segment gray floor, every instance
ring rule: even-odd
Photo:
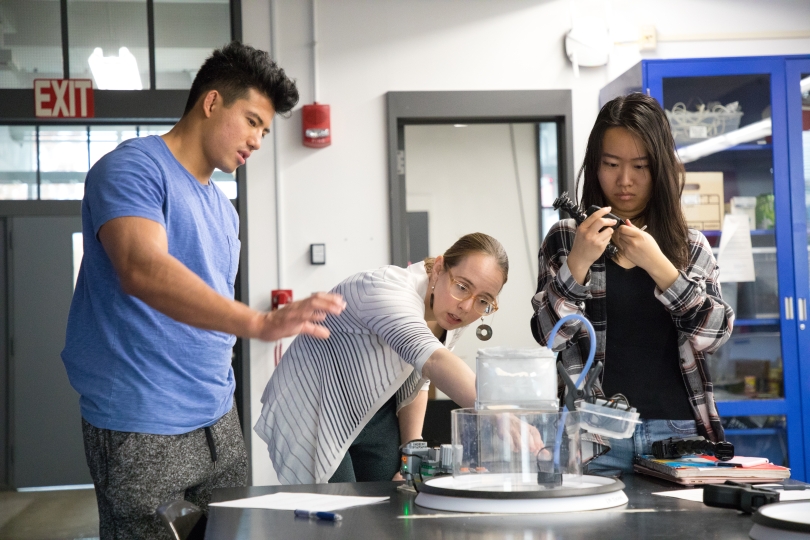
[[[90,489],[32,492],[0,491],[0,537],[4,540],[66,540],[98,538],[98,515],[94,490]]]

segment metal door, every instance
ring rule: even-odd
[[[91,480],[84,456],[78,395],[70,386],[60,354],[65,342],[65,332],[74,283],[73,233],[81,231],[81,217],[32,216],[8,218],[8,242],[9,339],[11,410],[12,486],[17,487],[88,484]]]

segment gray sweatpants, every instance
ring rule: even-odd
[[[207,511],[213,488],[246,486],[247,477],[247,457],[237,412],[234,407],[209,429],[217,460],[212,461],[212,453],[203,428],[181,435],[158,435],[115,431],[97,428],[83,420],[83,430],[86,458],[94,483],[99,513],[101,539],[155,539],[170,538],[156,514],[157,507],[168,501],[185,499]]]

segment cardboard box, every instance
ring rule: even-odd
[[[724,212],[724,197],[723,172],[686,172],[685,177],[685,183],[681,198],[682,207],[688,226],[698,230],[721,230]]]

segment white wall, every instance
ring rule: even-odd
[[[387,91],[430,90],[571,89],[573,95],[575,164],[581,161],[588,133],[597,113],[598,89],[642,57],[634,45],[617,45],[608,67],[584,68],[576,79],[562,49],[563,35],[570,27],[569,0],[318,0],[320,101],[332,105],[333,145],[316,151],[300,145],[300,110],[287,120],[277,120],[283,213],[282,286],[293,288],[297,298],[329,288],[353,272],[389,263],[389,238],[384,95]],[[658,49],[644,54],[645,58],[666,58],[810,53],[810,38],[715,40],[731,34],[810,31],[810,3],[790,0],[612,0],[609,16],[619,40],[633,34],[639,24],[654,24],[659,33]],[[266,148],[252,157],[248,166],[249,204],[250,303],[256,308],[267,308],[270,290],[277,286],[276,263],[273,156]],[[302,0],[275,0],[279,48],[274,54],[282,66],[300,83],[302,104],[312,102],[311,78],[309,2]],[[270,0],[242,0],[244,41],[265,49],[270,49]],[[254,422],[260,410],[259,398],[273,361],[270,346],[251,343],[252,398]],[[254,484],[273,482],[272,469],[261,441],[253,437]],[[309,266],[307,252],[310,243],[327,243],[327,266]],[[575,14],[601,14],[607,2],[591,0],[572,1]]]

